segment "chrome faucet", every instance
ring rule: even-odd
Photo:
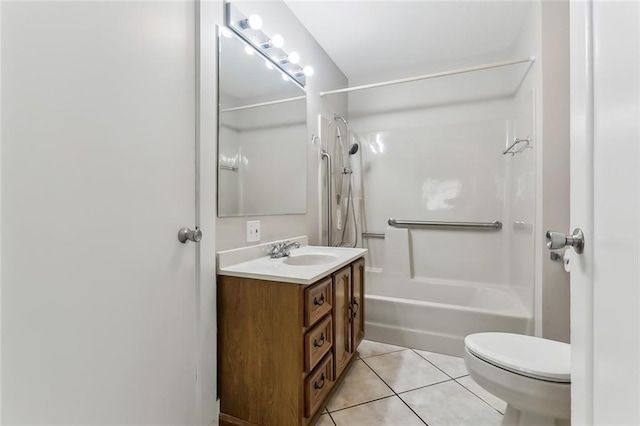
[[[300,248],[301,244],[298,242],[283,241],[283,242],[274,243],[267,249],[267,253],[269,254],[271,258],[279,258],[286,257],[290,255],[290,251],[289,250],[291,247]]]

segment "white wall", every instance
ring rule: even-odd
[[[319,190],[319,178],[320,168],[319,146],[311,144],[311,135],[317,133],[317,114],[331,115],[335,113],[346,114],[346,99],[337,101],[324,100],[317,94],[323,90],[346,87],[348,80],[282,1],[246,1],[242,0],[234,4],[246,14],[258,13],[263,19],[263,31],[268,35],[281,34],[285,40],[285,49],[289,51],[295,50],[301,54],[301,63],[312,65],[316,73],[307,79],[307,137],[305,141],[307,148],[306,176],[291,175],[291,180],[306,181],[306,214],[242,217],[217,219],[217,249],[222,250],[249,245],[246,241],[246,220],[261,220],[262,242],[277,240],[299,235],[308,235],[310,244],[320,244],[320,230],[318,224],[321,220],[319,203],[322,195]]]

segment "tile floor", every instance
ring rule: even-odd
[[[359,347],[360,356],[326,407],[325,413],[320,418],[316,426],[425,426],[455,425],[484,426],[499,425],[506,406],[504,402],[484,390],[469,377],[462,358],[455,357],[364,340]]]

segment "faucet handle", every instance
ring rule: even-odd
[[[280,243],[272,243],[266,248],[266,252],[269,254],[273,254],[279,251],[280,249]]]
[[[286,246],[286,242],[275,242],[277,243],[272,243],[267,249],[267,254],[268,254],[273,258],[275,258],[282,257],[283,251]]]
[[[271,244],[266,250],[267,254],[268,254],[273,258],[287,257],[290,253],[289,249],[292,247],[298,248],[302,245],[298,242],[292,242],[288,240]]]

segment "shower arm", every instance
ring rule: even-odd
[[[331,199],[332,171],[332,159],[330,154],[325,150],[321,150],[321,158],[326,158],[327,160],[326,180],[327,190],[327,246],[331,247],[332,241],[332,203]]]

